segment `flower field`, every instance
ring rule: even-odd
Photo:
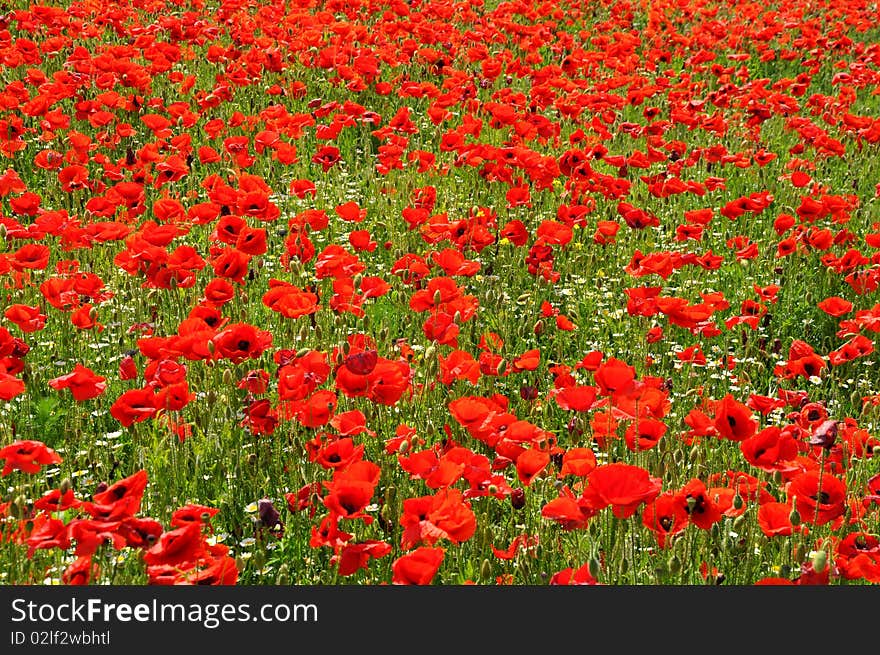
[[[78,2],[5,3],[0,34],[0,584],[485,585],[862,585],[880,582],[880,375],[875,347],[880,325],[880,32],[874,0],[719,1],[275,0],[82,0]]]

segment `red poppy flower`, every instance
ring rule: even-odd
[[[30,533],[25,542],[28,546],[27,555],[30,559],[36,550],[58,548],[65,551],[70,545],[67,525],[59,519],[51,518],[45,514],[41,514],[35,519]]]
[[[128,477],[118,481],[108,487],[104,491],[93,494],[93,502],[84,502],[81,507],[93,517],[105,521],[116,521],[132,517],[139,511],[142,499],[148,481],[147,470],[141,470]]]
[[[25,473],[32,474],[38,473],[43,466],[54,464],[62,462],[62,458],[53,450],[40,441],[32,440],[19,440],[0,449],[0,459],[5,459],[5,465],[0,475],[7,476],[14,470],[19,470]]]
[[[42,330],[46,323],[47,318],[46,314],[42,313],[39,307],[20,304],[12,304],[5,310],[4,315],[8,320],[16,324],[22,332],[29,333]]]
[[[426,585],[430,584],[440,567],[444,558],[445,552],[443,548],[420,547],[412,552],[396,559],[392,564],[392,584],[407,585]]]
[[[771,502],[760,504],[757,514],[757,518],[758,524],[764,535],[768,537],[781,536],[789,536],[796,530],[791,521],[792,507],[789,503]]]
[[[61,578],[64,584],[73,586],[88,585],[99,579],[101,570],[98,564],[92,562],[91,556],[81,556],[74,560],[63,572]]]
[[[148,566],[165,565],[172,566],[192,563],[205,555],[205,546],[201,537],[201,526],[197,523],[188,523],[182,527],[166,532],[159,538],[155,545],[148,549],[143,556],[143,560]]]
[[[836,563],[843,578],[851,580],[856,579],[862,579],[875,584],[880,583],[880,540],[877,536],[863,532],[854,532],[847,535],[838,544],[836,550]]]
[[[757,430],[757,423],[752,417],[751,411],[744,405],[735,400],[731,394],[727,394],[717,405],[713,424],[719,435],[733,441],[743,441],[753,436]]]
[[[753,465],[766,471],[782,470],[790,467],[790,461],[796,458],[799,452],[797,440],[788,431],[784,432],[776,426],[771,426],[740,442],[740,448],[747,461]]]
[[[635,368],[622,361],[612,357],[607,360],[597,367],[594,372],[594,378],[598,386],[600,395],[611,395],[618,392],[627,390],[632,384],[635,378]]]
[[[151,387],[126,391],[114,402],[110,409],[111,415],[119,421],[123,426],[128,427],[137,422],[145,421],[155,415],[157,409],[155,393]]]
[[[403,504],[403,514],[399,523],[404,529],[401,539],[401,548],[408,548],[421,543],[432,545],[440,539],[447,539],[455,544],[467,541],[474,534],[476,527],[476,518],[469,504],[462,497],[461,492],[456,489],[441,489],[435,495],[406,499]]]
[[[338,564],[338,573],[342,576],[349,576],[361,569],[367,568],[370,559],[377,559],[388,555],[392,550],[391,545],[383,541],[370,540],[359,543],[348,543],[341,547],[340,552],[331,558],[331,564]]]
[[[364,519],[366,523],[372,522],[372,518],[362,512],[369,503],[372,497],[380,476],[380,468],[375,464],[365,460],[357,460],[345,468],[337,469],[331,482],[323,482],[328,492],[322,500],[325,506],[338,516],[344,518],[359,518]]]
[[[689,515],[691,523],[702,529],[707,530],[721,519],[722,513],[716,501],[711,497],[704,483],[697,479],[692,479],[680,490],[679,494],[684,501],[686,511]]]
[[[553,574],[547,584],[554,585],[595,585],[599,583],[590,572],[590,565],[587,563],[574,570],[571,566]]]
[[[77,499],[72,489],[68,489],[62,493],[61,489],[54,489],[44,495],[34,503],[34,508],[38,510],[49,512],[63,511],[69,509],[76,508],[81,505],[81,501]]]
[[[190,503],[175,510],[172,515],[170,524],[174,527],[182,527],[192,522],[202,524],[208,521],[220,511],[220,509],[194,503]]]
[[[637,466],[621,463],[600,465],[587,476],[588,484],[583,497],[597,510],[611,505],[615,516],[619,518],[627,518],[633,515],[640,504],[650,501],[660,493],[662,480],[653,477],[644,469]]]
[[[0,399],[8,401],[25,392],[25,383],[20,379],[8,373],[0,367]]]
[[[629,450],[635,452],[652,449],[657,446],[660,440],[667,431],[667,427],[665,423],[654,419],[646,418],[642,418],[630,424],[624,435],[625,442]]]
[[[256,359],[267,349],[272,346],[272,332],[260,330],[251,325],[244,323],[236,323],[228,326],[210,340],[214,347],[214,358],[227,358],[234,363],[240,363],[249,358]]]
[[[824,300],[817,305],[820,309],[831,316],[838,317],[848,313],[852,311],[853,305],[851,302],[837,296],[832,296]]]
[[[843,515],[846,507],[846,486],[843,481],[829,474],[820,475],[819,471],[812,470],[803,473],[792,479],[788,486],[787,495],[793,499],[796,508],[800,514],[803,521],[819,525],[823,525]]]
[[[642,524],[653,532],[658,541],[658,545],[662,548],[671,544],[667,541],[671,536],[681,533],[687,526],[689,522],[689,516],[687,510],[687,502],[681,493],[668,492],[658,495],[653,501],[647,503],[642,513]]]
[[[515,460],[517,473],[520,481],[524,485],[529,486],[534,478],[544,470],[550,461],[550,453],[533,447],[521,453]]]
[[[554,399],[561,409],[582,412],[590,410],[594,403],[597,393],[596,387],[584,385],[576,385],[574,386],[561,388],[552,392]]]
[[[57,390],[70,389],[73,397],[77,401],[82,401],[94,398],[104,393],[107,385],[104,377],[97,375],[89,368],[77,363],[71,373],[53,379],[48,382],[50,387]]]
[[[562,459],[562,467],[559,476],[574,475],[581,477],[587,476],[597,465],[597,460],[595,455],[591,449],[587,448],[571,448],[564,453]]]

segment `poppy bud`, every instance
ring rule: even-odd
[[[365,314],[362,319],[363,327],[363,328],[365,332],[369,331],[371,324],[371,319],[369,314]]]
[[[222,381],[224,385],[228,386],[232,385],[233,381],[233,374],[231,369],[228,368],[223,370],[222,377]]]
[[[783,478],[782,472],[778,470],[775,470],[772,475],[773,481],[777,484],[778,484],[782,482]]]
[[[289,578],[289,569],[287,563],[282,563],[279,567],[278,572],[276,578],[276,585],[288,585],[290,581]]]
[[[827,565],[827,551],[822,550],[811,552],[811,561],[813,569],[816,573],[822,573],[825,569]]]
[[[668,571],[666,565],[663,563],[659,562],[654,566],[654,571],[655,575],[658,579],[664,576]]]
[[[737,510],[743,509],[744,504],[744,500],[741,495],[737,493],[733,499],[733,507]]]
[[[399,445],[398,449],[398,453],[403,454],[407,453],[409,451],[410,447],[410,442],[407,440],[403,440]]]
[[[504,373],[506,369],[507,364],[505,360],[502,359],[498,364],[496,368],[496,374],[501,377]]]
[[[320,325],[315,325],[312,331],[316,340],[316,341],[320,342],[322,337],[322,330]]]
[[[801,518],[800,514],[797,509],[793,509],[789,515],[789,521],[793,527],[798,527],[801,523]]]
[[[872,456],[876,457],[880,457],[880,445],[874,445],[872,449]]]
[[[518,392],[523,400],[531,401],[538,397],[538,390],[536,387],[529,385],[523,385]]]
[[[13,511],[9,512],[17,518],[24,518],[26,514],[27,501],[24,495],[18,495],[13,501],[12,505],[9,509]]]
[[[598,579],[598,578],[601,573],[601,565],[598,559],[593,557],[588,560],[588,570],[590,574],[594,579]]]
[[[834,442],[837,434],[838,426],[838,421],[831,419],[822,422],[815,430],[809,441],[810,445],[820,446],[829,450]]]
[[[534,334],[538,336],[542,335],[545,329],[543,320],[540,319],[534,323],[533,330]]]
[[[488,493],[493,496],[497,494],[499,490],[496,484],[490,484],[488,488]]]
[[[673,461],[677,466],[681,466],[686,458],[685,454],[681,448],[676,448],[672,453],[672,457]]]
[[[442,297],[442,296],[440,289],[436,290],[433,296],[433,306],[437,306],[441,303]]]
[[[514,509],[519,510],[525,506],[526,502],[525,493],[523,489],[519,488],[514,488],[510,495],[511,503]]]
[[[677,555],[673,555],[669,560],[668,567],[670,573],[674,575],[680,573],[682,565],[681,561]]]
[[[492,567],[490,561],[486,558],[484,558],[481,564],[480,575],[482,579],[489,579],[492,574]]]
[[[386,505],[390,505],[394,503],[397,493],[397,488],[393,485],[391,485],[386,488],[384,497],[384,501]]]
[[[802,562],[804,560],[806,553],[805,554],[806,547],[802,544],[797,544],[794,549],[792,555],[794,561],[798,562]]]
[[[61,483],[59,489],[62,495],[64,495],[70,490],[72,486],[72,481],[68,478],[64,478]]]

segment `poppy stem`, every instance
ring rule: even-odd
[[[814,525],[818,525],[820,509],[822,502],[822,487],[826,450],[823,446],[820,455],[818,477],[817,483],[816,506],[813,521]]]

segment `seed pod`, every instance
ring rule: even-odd
[[[384,501],[387,506],[393,504],[396,499],[397,493],[397,488],[393,485],[389,485],[385,490]]]
[[[817,573],[822,573],[826,569],[827,563],[827,552],[824,550],[820,550],[812,553],[811,560],[813,570]]]

